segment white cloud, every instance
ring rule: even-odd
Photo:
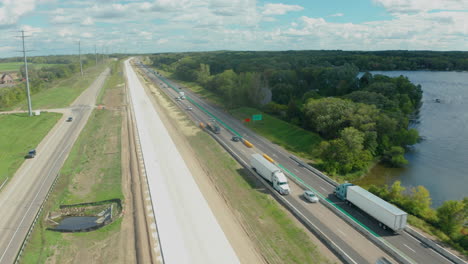
[[[36,5],[36,0],[5,0],[0,2],[0,26],[6,26],[15,24],[19,18],[28,13],[34,10]]]
[[[67,28],[63,28],[59,30],[57,31],[59,32],[57,32],[60,37],[64,37],[71,36],[73,35],[73,31],[71,29]]]
[[[91,38],[95,36],[93,34],[88,32],[85,32],[80,35],[80,36],[84,38]]]
[[[159,44],[163,44],[169,42],[169,40],[164,38],[160,39],[155,43]]]
[[[38,27],[34,27],[29,25],[24,25],[20,28],[25,31],[25,35],[33,35],[37,33],[42,33],[43,31],[43,29]]]
[[[329,15],[331,17],[341,17],[345,15],[342,13],[337,13]]]
[[[288,13],[286,12],[295,11],[300,11],[304,9],[302,6],[296,5],[288,5],[280,3],[276,4],[269,3],[264,6],[264,9],[262,13],[264,15],[282,15]]]
[[[395,13],[400,13],[423,12],[433,10],[468,10],[468,0],[373,0],[373,2],[384,7],[390,12]]]
[[[72,16],[60,15],[58,15],[51,18],[50,22],[54,24],[70,24],[74,22],[74,20]]]
[[[94,20],[90,17],[86,17],[82,22],[81,25],[89,26],[94,24]]]

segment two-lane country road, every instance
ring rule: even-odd
[[[109,73],[109,69],[106,69],[75,101],[64,115],[49,133],[42,141],[36,149],[38,153],[34,159],[26,160],[15,174],[11,180],[0,192],[0,210],[1,214],[0,221],[0,264],[9,264],[14,262],[15,258],[40,207],[73,145],[89,117],[94,107],[97,96],[103,84]],[[64,122],[68,116],[73,116],[73,122]]]
[[[205,264],[212,263],[239,263],[239,260],[194,180],[192,175],[176,147],[130,64],[129,59],[125,63],[125,68],[131,100],[133,105],[137,128],[140,139],[145,169],[148,179],[153,208],[164,263],[170,264],[201,263]]]

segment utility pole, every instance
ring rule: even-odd
[[[22,36],[21,34],[23,48],[22,53],[23,51],[24,62],[25,68],[26,82],[27,92],[28,110],[29,116],[32,116],[32,107],[30,93],[30,89],[28,73],[27,60],[24,38],[25,38],[24,34],[24,30],[21,30]]]
[[[96,45],[94,45],[95,53],[95,63],[97,67],[98,61],[97,56]]]
[[[83,76],[83,70],[82,66],[81,53],[80,44],[80,40],[78,43],[79,52],[79,56],[80,66],[81,76]]]

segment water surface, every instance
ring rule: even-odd
[[[383,74],[393,77],[403,75],[408,77],[411,82],[422,85],[423,94],[422,105],[417,122],[410,125],[417,129],[424,140],[414,146],[412,150],[404,156],[409,160],[409,165],[405,168],[396,169],[386,168],[380,165],[374,167],[366,177],[356,183],[361,185],[391,183],[397,180],[401,180],[403,186],[410,188],[421,184],[430,191],[433,202],[433,206],[437,207],[446,200],[462,199],[464,196],[468,196],[468,72],[443,72],[421,71],[388,71],[386,72],[371,72],[375,74]],[[440,104],[435,100],[440,99]]]

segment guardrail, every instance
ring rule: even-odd
[[[59,177],[59,174],[57,174],[52,185],[46,195],[38,211],[35,216],[32,224],[29,228],[28,232],[21,245],[20,249],[17,254],[14,261],[15,264],[19,263],[22,254],[25,247],[26,246],[31,234],[38,219],[40,215],[41,214],[46,201],[47,201],[50,194],[54,188]]]

